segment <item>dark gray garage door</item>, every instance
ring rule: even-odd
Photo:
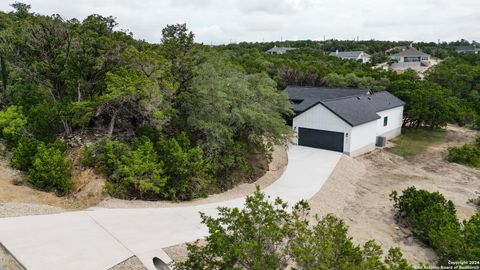
[[[341,152],[343,152],[344,138],[344,133],[321,130],[312,129],[304,128],[299,128],[298,139],[298,144],[303,146],[307,146],[317,148]]]

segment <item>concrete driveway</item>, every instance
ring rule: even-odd
[[[162,248],[195,240],[207,236],[208,229],[200,223],[199,211],[216,216],[218,206],[235,207],[243,207],[244,197],[224,202],[185,207],[129,209],[115,209],[93,208],[88,210],[49,215],[17,217],[0,219],[0,243],[7,248],[20,263],[28,269],[37,270],[67,270],[108,269],[136,254],[148,269],[155,270],[152,258],[157,257],[167,262],[171,259],[163,252]],[[273,197],[281,197],[291,205],[302,199],[308,199],[318,192],[335,167],[342,153],[291,145],[288,151],[289,162],[283,176],[262,191]]]

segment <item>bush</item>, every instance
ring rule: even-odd
[[[186,261],[174,264],[175,269],[280,269],[338,269],[361,270],[365,269],[400,270],[414,270],[403,257],[398,248],[391,248],[384,260],[381,247],[373,241],[369,241],[362,247],[355,245],[348,235],[348,228],[342,220],[330,214],[321,219],[317,217],[315,223],[309,224],[309,204],[303,201],[290,208],[285,202],[278,198],[274,200],[258,191],[246,198],[244,206],[239,208],[218,208],[218,216],[210,217],[201,213],[202,223],[209,228],[209,234],[206,238],[206,243],[201,245],[197,242],[193,244],[187,244],[188,256]]]
[[[65,157],[65,153],[55,146],[45,146],[44,144],[40,143],[37,148],[37,152],[32,161],[32,166],[28,171],[28,182],[37,188],[48,191],[55,190],[58,194],[63,195],[69,191],[72,187],[72,182],[70,176],[70,161]]]
[[[460,225],[456,218],[456,211],[452,202],[445,199],[442,194],[435,192],[432,193],[425,190],[418,190],[414,187],[410,187],[403,191],[402,195],[398,198],[396,192],[392,192],[391,197],[394,202],[394,207],[398,209],[400,217],[407,222],[414,235],[425,243],[429,244],[429,234],[433,231],[438,231],[440,227],[444,226],[450,223],[457,227]]]
[[[480,167],[480,143],[478,137],[476,142],[474,145],[466,144],[460,147],[454,147],[450,148],[447,157],[448,161],[466,165],[474,167]]]
[[[15,168],[23,171],[27,171],[32,165],[35,154],[36,156],[38,145],[39,147],[40,142],[34,138],[23,136],[18,142],[17,146],[13,149],[12,153],[11,162],[11,166]]]
[[[209,182],[210,177],[208,165],[202,157],[202,150],[198,147],[191,147],[189,140],[185,133],[181,133],[177,138],[165,139],[167,138],[160,138],[156,145],[158,153],[165,165],[165,172],[168,176],[168,180],[166,184],[166,195],[169,199],[176,200],[190,200],[205,195],[205,189]]]
[[[5,139],[9,145],[15,145],[20,138],[26,134],[26,129],[27,121],[25,117],[22,112],[22,108],[17,106],[12,105],[5,110],[0,112],[0,133],[1,137]]]
[[[462,224],[457,220],[455,207],[452,202],[445,199],[442,194],[435,192],[432,193],[424,190],[418,190],[414,187],[410,187],[403,191],[403,193],[399,198],[394,190],[390,196],[394,202],[394,206],[399,212],[400,217],[406,221],[409,227],[417,238],[430,246],[436,253],[439,259],[439,265],[448,265],[448,261],[461,261],[478,260],[480,253],[480,248],[477,243],[480,243],[480,213],[478,213]]]
[[[129,157],[131,150],[128,144],[122,142],[117,140],[111,140],[107,138],[102,138],[92,145],[85,147],[82,153],[81,161],[84,166],[93,167],[97,168],[102,172],[108,175],[112,175],[119,166],[121,161],[122,157]]]
[[[122,198],[156,199],[164,197],[166,193],[164,188],[167,181],[168,177],[164,175],[163,164],[158,157],[150,140],[146,139],[139,143],[137,143],[137,147],[131,154],[122,156],[117,164],[115,164],[115,169],[108,179],[106,186],[107,191],[114,196]]]
[[[131,146],[126,143],[105,138],[90,146],[85,148],[82,157],[82,162],[85,166],[96,167],[108,176],[107,190],[113,197],[128,198],[135,198],[149,200],[167,199],[176,200],[188,200],[205,195],[210,177],[207,162],[203,159],[201,149],[197,147],[191,147],[187,136],[183,133],[176,138],[160,138],[155,147],[149,138],[145,137],[138,140]]]

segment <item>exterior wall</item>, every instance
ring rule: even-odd
[[[421,62],[419,61],[429,61],[430,59],[430,57],[428,56],[391,56],[391,59],[398,61],[400,63]]]
[[[371,59],[370,55],[366,54],[367,53],[363,53],[359,56],[359,60],[363,61],[362,62],[362,63],[366,63],[370,62],[370,57]]]
[[[305,112],[293,118],[292,125],[295,134],[293,141],[298,143],[298,139],[297,135],[299,127],[331,131],[341,132],[345,133],[344,142],[344,152],[351,156],[356,156],[375,150],[376,136],[384,136],[390,139],[400,135],[403,122],[403,106],[383,111],[376,113],[382,118],[358,126],[352,127],[321,104],[318,104]],[[383,126],[384,116],[388,116],[388,121],[387,126]]]
[[[296,137],[298,132],[298,128],[300,127],[323,130],[341,132],[345,133],[344,142],[344,152],[350,152],[350,143],[351,133],[352,127],[321,104],[317,104],[317,105],[313,107],[301,114],[293,118],[292,126]]]
[[[349,151],[345,151],[351,156],[355,156],[371,151],[375,149],[377,121],[373,121],[366,123],[352,128],[350,136],[350,146]]]
[[[401,128],[403,124],[403,112],[404,106],[399,107],[390,109],[383,111],[377,113],[381,118],[377,120],[376,131],[376,136],[384,136],[390,139],[398,135],[400,130],[401,133]],[[387,126],[384,126],[384,117],[388,117],[388,121]]]
[[[366,63],[370,62],[370,56],[363,56],[362,59],[362,63]]]

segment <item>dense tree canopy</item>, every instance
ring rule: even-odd
[[[54,150],[58,139],[68,140],[77,136],[104,135],[109,138],[95,142],[84,151],[84,163],[97,168],[108,176],[107,190],[113,195],[124,198],[159,199],[191,199],[205,194],[209,190],[228,188],[252,174],[251,155],[259,155],[266,159],[273,143],[282,142],[288,131],[282,116],[290,114],[288,97],[276,88],[276,84],[264,71],[246,72],[241,66],[230,63],[227,53],[194,42],[194,35],[184,24],[168,25],[163,29],[159,44],[151,44],[133,39],[131,34],[115,30],[115,18],[92,15],[81,21],[63,19],[60,15],[46,16],[31,13],[28,5],[16,3],[14,12],[0,14],[0,51],[4,91],[0,116],[2,135],[13,151],[12,164],[18,168],[28,171],[33,185],[43,189],[58,186],[45,184],[40,176],[47,169],[57,170],[51,177],[61,182],[68,182],[67,152]],[[50,154],[63,165],[56,168],[46,160],[40,162],[29,153],[44,159]],[[65,185],[62,191],[66,190],[72,185]]]
[[[0,134],[12,151],[12,165],[38,177],[49,166],[59,172],[51,175],[57,183],[68,182],[60,174],[67,174],[69,164],[66,160],[70,149],[55,151],[61,141],[77,148],[74,138],[84,138],[89,144],[84,151],[85,164],[97,168],[108,176],[108,192],[118,197],[152,199],[190,199],[230,187],[249,178],[259,166],[252,160],[268,160],[272,144],[284,142],[289,130],[284,121],[291,113],[287,96],[281,91],[288,85],[365,88],[374,91],[389,90],[407,102],[404,122],[411,127],[428,126],[435,129],[453,121],[463,125],[479,126],[480,100],[478,80],[479,55],[458,55],[453,50],[455,45],[470,44],[465,41],[447,44],[415,43],[417,47],[434,52],[445,60],[432,69],[422,82],[412,70],[401,74],[376,69],[370,64],[329,56],[329,52],[336,50],[363,50],[373,55],[376,63],[387,59],[389,53],[412,42],[327,40],[323,41],[294,41],[234,44],[211,46],[195,43],[195,37],[185,24],[166,25],[157,45],[134,39],[131,33],[117,30],[116,19],[93,14],[82,21],[74,19],[67,20],[58,15],[47,16],[31,13],[29,5],[15,2],[13,13],[0,12],[0,47],[1,91]],[[271,55],[264,52],[275,45],[298,48],[283,55]],[[72,185],[45,185],[31,180],[39,188],[61,187],[62,193]],[[50,153],[61,166],[56,167],[46,161],[36,162],[47,157]],[[132,157],[144,158],[144,164],[133,162]],[[175,166],[168,159],[175,160],[181,165]],[[114,157],[118,159],[116,163],[110,161]]]

